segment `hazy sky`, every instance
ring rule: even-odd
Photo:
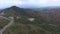
[[[53,6],[60,6],[60,0],[0,0],[0,8],[4,8],[9,7],[14,5],[24,7],[40,7]]]

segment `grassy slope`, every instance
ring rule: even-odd
[[[59,34],[60,32],[48,31],[48,30],[46,30],[46,29],[49,29],[46,27],[46,29],[44,29],[44,27],[42,27],[43,25],[39,25],[39,24],[37,25],[36,24],[22,24],[20,23],[20,24],[19,23],[18,24],[15,24],[10,27],[6,29],[6,31],[3,34],[57,34],[57,33]],[[39,25],[39,26],[38,26]],[[51,27],[50,27],[51,28]],[[51,30],[51,29],[50,29]]]
[[[15,10],[12,12],[12,9],[10,14],[10,10],[7,10],[7,14],[6,14],[7,16],[12,16],[15,15],[16,16],[16,15],[23,15],[23,16],[26,16],[26,17],[29,16],[30,17],[30,15],[31,15],[32,18],[34,16],[38,17],[36,19],[34,22],[30,22],[30,21],[28,21],[27,19],[19,19],[19,20],[16,20],[16,22],[13,25],[6,29],[6,31],[3,34],[60,34],[60,26],[54,24],[58,24],[59,22],[55,22],[55,21],[54,22],[51,20],[50,22],[48,19],[46,19],[46,17],[44,17],[45,16],[45,14],[44,15],[41,15],[42,16],[42,18],[40,17],[40,14],[37,15],[36,14],[34,14],[34,12],[33,13],[31,12],[32,14],[29,14],[30,12],[28,13],[25,12],[23,9],[20,10],[20,9],[18,10],[17,8],[15,13]],[[45,24],[43,24],[44,22]],[[22,11],[24,11],[22,12]],[[16,13],[16,15],[15,14]],[[45,20],[47,20],[45,21]],[[14,8],[13,8],[14,9]],[[9,11],[9,12],[8,11]]]
[[[0,30],[2,28],[9,23],[9,21],[5,19],[0,18]]]
[[[42,30],[41,31],[40,27],[36,26],[37,25],[27,24],[15,24],[13,25],[4,32],[4,34],[40,34],[41,33],[42,34],[46,32]]]
[[[4,33],[2,34],[60,34],[60,27],[59,29],[60,26],[54,24],[53,25],[50,21],[49,24],[42,19],[36,18],[35,21],[31,22],[25,18],[19,18],[21,19],[16,19],[13,25],[6,29]]]
[[[58,29],[59,26],[52,24],[42,24],[44,23],[40,24],[36,24],[34,23],[35,21],[34,22],[30,22],[26,20],[22,19],[21,21],[16,21],[13,25],[8,28],[7,28],[3,34],[58,34],[56,33],[60,34],[60,30],[59,32],[60,29]],[[38,23],[37,21],[36,23]]]

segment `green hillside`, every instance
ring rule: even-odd
[[[10,16],[14,17],[14,24],[9,27],[5,30],[3,34],[60,34],[60,24],[59,26],[60,22],[56,20],[53,18],[55,16],[48,14],[50,15],[45,14],[43,10],[43,13],[41,13],[38,11],[37,11],[30,9],[18,8],[20,7],[12,6],[14,7],[7,8],[2,11],[4,11],[4,15],[2,16],[8,17],[12,17]],[[34,21],[30,21],[26,18],[35,18],[35,20]],[[17,18],[18,17],[20,18]]]
[[[0,29],[1,29],[6,25],[8,24],[9,20],[8,20],[1,18],[0,19]]]

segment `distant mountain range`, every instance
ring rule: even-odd
[[[52,7],[48,8],[50,7],[42,8],[33,8],[35,9],[29,8],[20,8],[16,6],[13,6],[2,10],[1,12],[5,11],[4,12],[4,16],[19,16],[30,17],[34,17],[34,18],[42,16],[42,17],[47,17],[47,16],[51,18],[52,18],[53,15],[54,19],[58,19],[59,21],[60,17],[60,8],[58,7]],[[43,16],[43,15],[44,15],[45,16]]]

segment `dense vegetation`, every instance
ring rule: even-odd
[[[14,18],[14,24],[12,25],[8,28],[7,28],[3,34],[60,34],[60,27],[59,29],[60,25],[59,26],[60,22],[60,21],[55,19],[54,17],[55,17],[53,14],[49,13],[44,13],[44,11],[47,11],[45,10],[44,9],[43,13],[41,13],[42,11],[40,13],[39,11],[41,10],[37,11],[30,9],[25,9],[14,6],[3,10],[4,11],[4,15],[2,15],[6,17],[13,16]],[[35,20],[34,21],[30,21],[26,18],[35,18]],[[18,19],[17,18],[17,17],[22,17]]]
[[[42,23],[44,22],[37,22],[35,21],[31,22],[27,20],[24,19],[20,20],[19,19],[15,22],[14,23],[14,24],[8,28],[6,30],[4,33],[5,34],[60,34],[60,27],[59,29],[60,26],[53,24],[46,24],[46,22]]]
[[[10,20],[8,20],[1,18],[0,19],[0,29],[1,29],[10,22],[8,21]]]

